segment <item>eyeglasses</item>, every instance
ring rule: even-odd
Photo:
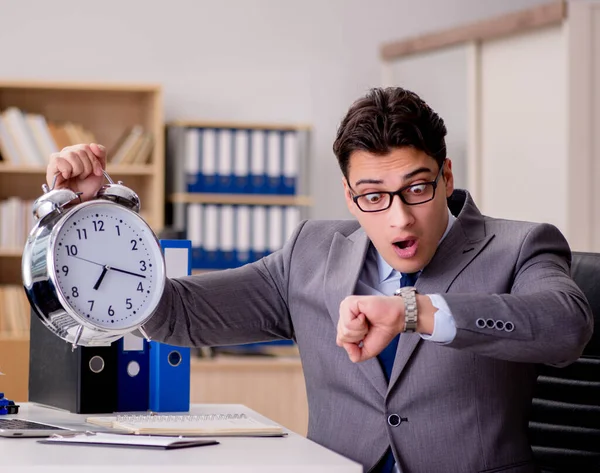
[[[353,200],[360,210],[364,212],[378,212],[386,210],[391,206],[394,195],[398,195],[402,202],[407,205],[421,205],[434,199],[438,181],[442,173],[444,166],[443,162],[434,181],[424,182],[405,186],[394,192],[387,192],[383,191],[377,192],[373,192],[352,196]]]

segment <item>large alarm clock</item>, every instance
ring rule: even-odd
[[[22,259],[22,275],[24,287],[31,306],[35,313],[49,330],[75,347],[80,346],[106,345],[137,329],[148,339],[141,326],[153,315],[163,293],[165,281],[165,264],[160,245],[152,229],[139,214],[140,202],[137,194],[120,182],[115,184],[105,171],[105,176],[109,183],[102,186],[93,200],[81,202],[79,194],[69,189],[54,189],[56,178],[51,188],[43,184],[44,194],[33,203],[33,212],[36,222],[27,239]]]

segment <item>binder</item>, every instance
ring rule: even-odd
[[[241,194],[250,192],[250,178],[249,163],[250,149],[249,130],[239,129],[234,131],[234,149],[233,153],[234,159],[233,167],[234,173],[232,188],[232,193],[241,193]]]
[[[214,204],[209,204],[204,206],[202,232],[203,230],[202,239],[204,243],[203,252],[203,259],[201,267],[205,269],[219,269],[221,260],[219,257],[219,206]]]
[[[234,205],[221,205],[220,210],[219,224],[220,226],[219,232],[220,236],[219,239],[218,268],[230,268],[235,266],[235,231],[234,227],[235,223]]]
[[[284,238],[283,209],[281,206],[270,206],[268,213],[268,252],[271,253],[277,251],[283,246]]]
[[[269,131],[268,134],[267,170],[265,192],[269,194],[277,194],[280,190],[280,185],[282,178],[282,141],[281,133],[278,131]]]
[[[200,130],[193,128],[185,129],[184,141],[185,157],[185,162],[186,190],[191,193],[202,192],[203,176],[201,165],[201,135]]]
[[[71,345],[60,338],[47,329],[37,315],[32,310],[30,329],[29,401],[63,409],[79,414],[110,413],[117,411],[117,352],[114,345],[98,346],[80,346],[73,350]]]
[[[145,339],[129,333],[116,342],[117,356],[117,412],[140,411],[147,411],[149,407],[149,375],[150,371],[149,348],[148,343]]]
[[[188,204],[187,209],[186,236],[191,242],[192,251],[191,264],[192,268],[202,268],[204,259],[203,250],[203,242],[202,238],[203,230],[203,220],[202,218],[203,204]]]
[[[241,205],[236,208],[235,248],[237,265],[240,266],[249,263],[251,260],[250,248],[251,250],[251,218],[250,220],[251,207],[244,205]]]
[[[251,259],[255,261],[260,259],[268,254],[267,243],[267,212],[265,206],[254,206],[252,209],[252,217],[251,222],[252,228],[252,232],[251,249],[252,247]]]
[[[190,405],[190,348],[176,346],[159,342],[151,341],[149,345],[149,410],[156,412],[188,412]],[[191,240],[168,240],[162,239],[160,243],[165,257],[166,273],[169,278],[184,276],[191,274]]]
[[[218,179],[216,192],[229,193],[232,191],[233,183],[233,149],[232,142],[233,136],[230,129],[218,129],[218,136],[217,159]]]
[[[218,187],[217,174],[217,139],[215,130],[210,128],[206,128],[202,130],[201,157],[201,164],[202,180],[200,185],[201,192],[211,193],[216,192]]]
[[[251,192],[259,194],[266,192],[266,157],[265,142],[266,136],[264,131],[260,130],[253,130],[251,133],[251,159],[250,157],[251,167],[250,172]]]
[[[298,173],[298,142],[297,133],[294,131],[289,131],[284,133],[283,142],[283,167],[282,178],[279,192],[282,194],[291,195],[296,195],[296,184]]]

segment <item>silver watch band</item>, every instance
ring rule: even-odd
[[[405,323],[403,331],[411,333],[416,331],[417,327],[418,315],[416,297],[416,289],[411,286],[408,286],[397,289],[394,294],[402,297],[405,305]]]

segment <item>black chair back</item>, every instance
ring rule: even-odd
[[[573,252],[572,277],[587,297],[593,311],[596,330],[580,359],[567,367],[559,368],[540,366],[532,407],[532,413],[529,428],[530,439],[536,462],[543,473],[550,472],[581,473],[600,472],[600,254],[593,253]]]

